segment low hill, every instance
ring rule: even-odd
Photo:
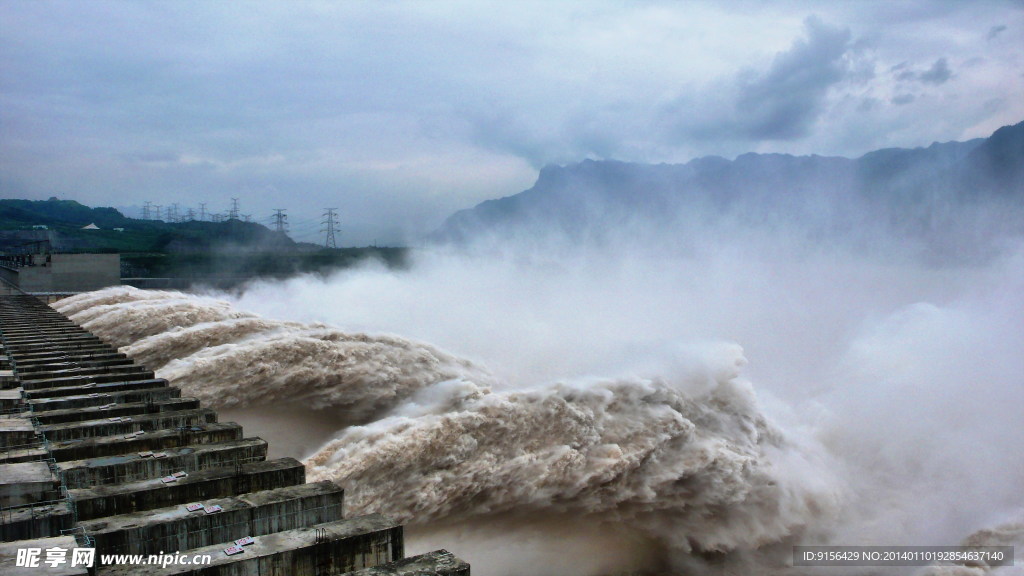
[[[296,243],[286,235],[271,230],[259,224],[232,219],[221,222],[191,221],[176,223],[128,218],[113,208],[91,208],[74,201],[52,198],[46,201],[0,200],[0,251],[13,254],[38,253],[44,250],[59,252],[100,252],[121,254],[122,276],[135,285],[153,288],[185,288],[196,285],[231,288],[256,278],[283,278],[302,273],[324,274],[371,258],[393,267],[405,266],[407,249],[382,247],[327,249],[313,245]]]
[[[244,222],[234,219],[223,222],[207,222],[191,221],[176,223],[128,218],[113,208],[90,208],[75,201],[52,198],[45,201],[17,200],[0,200],[0,249],[14,251],[23,246],[28,249],[40,242],[49,242],[53,250],[67,252],[153,252],[166,253],[201,252],[215,250],[285,250],[294,248],[295,243],[285,235],[273,231],[257,223]]]

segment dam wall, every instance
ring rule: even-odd
[[[379,514],[345,517],[343,489],[332,482],[306,483],[304,466],[292,457],[267,460],[267,442],[257,437],[247,437],[239,424],[219,421],[217,414],[70,321],[34,297],[14,294],[0,297],[0,574],[171,574],[253,576],[432,575],[470,576],[470,565],[443,549],[406,559],[402,526]]]

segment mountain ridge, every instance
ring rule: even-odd
[[[435,241],[465,243],[481,236],[513,236],[527,229],[561,233],[578,241],[584,231],[626,220],[656,223],[670,221],[682,211],[696,210],[707,216],[729,215],[757,219],[787,220],[786,215],[809,219],[822,217],[851,218],[841,213],[856,206],[892,220],[904,215],[911,225],[900,224],[902,233],[937,232],[935,218],[954,219],[952,204],[1022,200],[1024,194],[1024,122],[996,130],[990,137],[958,142],[934,142],[927,147],[878,149],[854,158],[834,156],[747,153],[730,160],[717,156],[699,157],[682,164],[649,164],[611,160],[587,160],[563,166],[549,165],[541,169],[534,186],[517,194],[490,200],[452,214],[432,236]],[[853,221],[830,223],[842,229],[857,225]]]

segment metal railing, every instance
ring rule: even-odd
[[[71,528],[62,530],[60,531],[61,535],[69,535],[74,537],[79,547],[88,548],[95,548],[95,540],[85,531],[84,527],[75,525]],[[76,518],[75,524],[77,524],[77,520]]]

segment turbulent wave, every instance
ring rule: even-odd
[[[409,523],[507,513],[526,516],[554,512],[612,518],[682,550],[727,551],[742,547],[754,547],[783,539],[837,506],[837,494],[787,477],[778,470],[795,458],[817,468],[814,454],[800,454],[761,416],[751,390],[740,382],[724,381],[708,396],[693,399],[665,382],[653,380],[619,380],[555,386],[527,391],[465,394],[466,399],[450,411],[408,416],[399,414],[363,427],[351,428],[309,460],[314,477],[340,480],[350,486],[350,506],[360,512],[382,509]]]
[[[127,287],[119,287],[79,295],[59,301],[55,308],[115,346],[120,347],[136,343],[145,338],[159,335],[204,323],[219,322],[235,318],[254,317],[253,315],[233,310],[229,303],[208,298],[189,296],[179,292],[145,291]]]
[[[216,408],[253,405],[290,404],[317,409],[336,408],[367,417],[406,398],[424,387],[450,380],[470,379],[484,388],[490,384],[490,376],[481,368],[427,345],[392,336],[348,333],[321,325],[306,325],[265,319],[236,310],[227,302],[175,292],[151,292],[124,286],[71,297],[55,304],[55,308],[98,336],[115,345],[183,390],[184,394],[201,399],[206,405]]]
[[[795,538],[810,524],[820,524],[837,510],[841,495],[824,451],[812,444],[793,442],[763,415],[751,386],[734,370],[718,371],[711,386],[654,378],[627,378],[566,382],[529,387],[503,386],[495,392],[495,378],[485,369],[424,344],[397,337],[349,333],[323,325],[280,322],[237,311],[227,302],[172,292],[147,292],[129,288],[115,288],[62,300],[54,306],[97,335],[116,344],[210,406],[301,404],[338,413],[338,423],[361,422],[365,425],[346,427],[307,460],[312,479],[333,479],[346,486],[350,513],[381,511],[408,523],[451,522],[492,517],[533,517],[564,514],[623,525],[672,550],[708,553],[750,549]],[[740,349],[733,347],[725,364],[734,367],[744,364]]]

